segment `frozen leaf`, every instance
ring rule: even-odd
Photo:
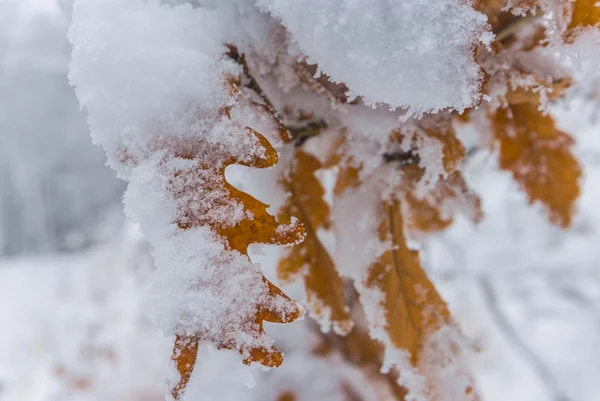
[[[531,87],[543,88],[543,92],[547,101],[553,101],[563,96],[568,88],[571,87],[572,79],[568,78],[562,78],[554,80],[551,82],[545,81],[536,76],[521,74],[524,80],[528,79],[533,81],[532,85],[527,87],[523,86],[518,86],[510,89],[506,95],[506,99],[509,104],[518,104],[523,103],[538,104],[540,100],[540,95],[539,91],[533,91]]]
[[[367,105],[387,104],[392,108],[407,108],[414,113],[434,112],[447,108],[461,111],[480,102],[483,74],[475,60],[475,50],[487,28],[486,17],[473,9],[470,1],[448,0],[429,1],[415,0],[392,2],[383,0],[367,1],[340,0],[335,2],[323,2],[319,0],[298,0],[294,1],[260,0],[257,4],[280,20],[311,64],[315,64],[336,83],[345,84],[349,89],[347,95],[350,100],[360,95]]]
[[[341,195],[349,188],[356,187],[360,185],[360,180],[359,175],[360,171],[360,167],[353,164],[351,160],[346,160],[339,168],[335,186],[334,187],[334,193],[337,197]]]
[[[410,175],[431,176],[435,179],[430,184],[434,184],[438,176],[443,176],[454,171],[465,156],[465,149],[462,143],[457,137],[450,120],[447,116],[427,116],[413,125],[393,131],[390,136],[391,142],[400,143],[409,142],[412,155],[408,161],[415,166],[421,166],[417,169],[411,169]]]
[[[404,233],[404,221],[399,202],[395,201],[382,207],[383,216],[379,230],[380,241],[392,244],[392,249],[382,254],[374,264],[370,267],[368,277],[365,283],[367,291],[374,290],[382,293],[383,297],[380,305],[384,312],[385,328],[393,345],[397,348],[407,350],[411,355],[411,362],[417,367],[422,349],[426,343],[426,336],[437,330],[449,320],[449,313],[446,305],[421,267],[418,251],[413,250],[408,247]]]
[[[174,399],[178,399],[180,394],[185,388],[188,383],[196,361],[199,343],[197,338],[178,335],[175,340],[172,359],[173,359],[180,376],[180,379],[176,386],[172,388],[171,393]]]
[[[296,401],[297,399],[296,395],[292,392],[290,391],[286,391],[282,393],[277,397],[277,401]]]
[[[289,192],[289,199],[279,215],[281,219],[288,220],[293,216],[297,216],[307,231],[307,236],[302,243],[286,251],[278,266],[278,276],[284,282],[289,282],[301,277],[304,281],[307,299],[307,305],[311,316],[321,323],[323,330],[328,331],[331,325],[337,334],[347,333],[352,326],[344,298],[344,282],[338,273],[328,252],[320,242],[317,233],[319,229],[327,228],[329,224],[329,207],[323,198],[324,190],[314,174],[318,169],[322,168],[322,162],[299,148],[295,152],[295,159],[290,171],[284,183]]]
[[[476,194],[471,191],[458,168],[465,155],[465,148],[447,119],[430,119],[421,122],[422,127],[413,134],[413,144],[419,163],[402,166],[402,182],[399,186],[399,195],[404,201],[404,212],[406,216],[406,226],[411,230],[422,232],[437,231],[445,228],[452,222],[454,213],[458,209],[463,209],[474,221],[478,221],[481,216],[480,202]],[[441,157],[442,163],[435,176],[431,179],[432,183],[424,189],[420,188],[420,184],[427,172],[426,168],[430,169],[440,161],[429,160],[422,164],[421,155],[428,155],[427,147],[433,146],[442,148],[431,157]],[[400,131],[395,131],[391,137],[396,141],[401,141],[405,138]]]
[[[458,166],[459,162],[461,162],[465,155],[465,149],[462,143],[457,137],[455,132],[449,120],[442,118],[441,119],[429,118],[433,121],[423,120],[422,125],[423,123],[422,130],[417,133],[418,134],[428,138],[437,140],[442,145],[442,157],[443,167],[446,173],[453,172]]]
[[[237,120],[233,112],[240,103],[240,84],[244,69],[227,54],[227,33],[215,10],[183,4],[176,6],[138,0],[87,0],[76,2],[70,35],[73,51],[70,76],[81,104],[87,110],[92,135],[106,150],[109,163],[129,183],[125,198],[126,214],[139,225],[152,246],[156,267],[149,290],[151,316],[163,333],[177,338],[173,357],[182,378],[173,391],[180,394],[193,368],[198,341],[206,339],[218,347],[239,351],[246,362],[274,366],[281,364],[282,356],[273,346],[273,341],[264,333],[263,322],[289,322],[300,316],[300,308],[262,275],[261,269],[247,258],[247,248],[250,243],[291,244],[301,241],[304,234],[300,224],[282,225],[266,212],[267,205],[230,185],[223,175],[227,166],[237,164],[257,168],[269,167],[277,163],[277,152],[264,137]],[[272,117],[264,124],[285,135],[269,110],[263,109],[261,118]]]
[[[226,251],[247,256],[247,248],[252,243],[283,244],[293,244],[303,240],[303,227],[295,223],[287,226],[277,223],[274,217],[266,211],[267,205],[236,189],[226,181],[224,171],[227,166],[234,163],[257,168],[269,167],[277,162],[277,154],[265,138],[248,127],[238,133],[240,141],[258,140],[262,152],[257,152],[255,157],[239,157],[220,146],[215,147],[200,140],[179,140],[174,146],[173,160],[187,161],[173,171],[167,188],[177,205],[177,226],[182,230],[189,230],[207,225],[224,241]],[[299,307],[263,276],[259,280],[249,284],[259,287],[260,299],[249,298],[246,302],[255,302],[256,306],[247,310],[253,313],[241,317],[238,313],[218,317],[219,325],[206,331],[201,330],[196,333],[188,333],[188,328],[182,327],[184,341],[177,340],[174,356],[182,378],[176,389],[185,387],[185,382],[189,377],[194,364],[189,362],[197,351],[197,341],[210,340],[219,347],[238,350],[245,356],[245,363],[256,362],[268,367],[279,366],[283,356],[272,346],[255,346],[252,342],[259,342],[264,335],[263,322],[285,323],[295,320],[301,313]],[[229,215],[231,205],[236,205]]]
[[[600,8],[597,0],[575,0],[572,4],[571,15],[571,19],[568,26],[569,30],[573,30],[578,28],[595,27],[600,23]]]
[[[573,144],[573,139],[556,128],[552,117],[543,114],[536,104],[521,103],[519,104],[509,104],[507,108],[500,109],[491,117],[494,136],[499,145],[500,161],[501,168],[511,172],[516,181],[524,188],[531,202],[539,201],[546,207],[552,222],[566,228],[572,221],[574,204],[580,193],[579,180],[581,176],[580,166],[570,150]]]
[[[407,393],[406,389],[399,385],[398,380],[398,372],[394,370],[384,373],[381,372],[381,367],[384,361],[385,348],[383,344],[371,337],[367,328],[359,323],[364,321],[364,313],[359,302],[355,302],[352,306],[352,312],[353,318],[359,322],[348,335],[338,342],[333,342],[344,356],[354,364],[360,366],[371,381],[375,382],[395,399],[399,401],[404,400]],[[391,398],[382,396],[381,399],[386,399]]]
[[[404,221],[401,204],[396,200],[381,206],[382,219],[379,228],[379,238],[381,242],[391,244],[390,249],[386,251],[370,266],[367,277],[359,291],[361,304],[379,298],[378,312],[373,315],[374,311],[372,307],[365,307],[366,316],[371,323],[371,334],[385,343],[385,351],[384,370],[394,366],[399,372],[399,383],[407,388],[412,395],[420,394],[428,400],[463,399],[472,399],[473,395],[469,377],[460,365],[460,347],[453,337],[456,330],[452,323],[447,306],[426,274],[421,265],[418,251],[409,248],[404,232]],[[443,388],[440,378],[455,375],[452,388]],[[438,343],[439,332],[446,332],[445,340]],[[448,366],[453,366],[452,371],[442,372]],[[378,327],[382,327],[386,334],[379,332]]]
[[[522,14],[534,8],[536,4],[536,0],[474,0],[474,8],[487,15],[495,33],[500,29],[506,28],[511,22],[517,19],[515,14]],[[515,11],[514,13],[510,11]]]
[[[438,231],[446,228],[452,223],[453,219],[452,209],[448,210],[449,204],[457,204],[465,209],[473,221],[477,222],[482,218],[481,202],[478,196],[469,188],[460,171],[455,171],[447,177],[440,179],[436,184],[434,189],[429,192],[425,198],[419,198],[409,191],[405,192],[405,196],[407,219],[407,229],[425,232]]]

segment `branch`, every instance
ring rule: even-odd
[[[506,39],[519,30],[523,26],[527,23],[538,18],[544,14],[539,9],[535,9],[523,16],[518,16],[512,19],[505,24],[497,28],[494,32],[496,41],[500,42]]]
[[[300,146],[310,138],[319,134],[322,130],[327,128],[326,122],[322,120],[317,120],[319,121],[314,121],[302,126],[293,127],[289,127],[288,129],[297,147]]]
[[[244,86],[254,91],[263,101],[271,110],[275,110],[272,104],[265,94],[255,78],[251,75],[248,64],[246,60],[245,54],[240,54],[236,46],[232,45],[228,45],[229,53],[228,51],[227,56],[237,63],[242,67],[244,76],[248,82],[244,83]]]

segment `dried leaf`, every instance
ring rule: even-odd
[[[309,312],[325,329],[331,323],[336,333],[345,334],[351,329],[352,325],[345,302],[343,289],[344,283],[337,271],[333,261],[327,251],[318,239],[317,232],[320,228],[326,228],[329,224],[329,207],[323,198],[324,190],[314,174],[322,165],[319,160],[299,148],[295,151],[295,159],[290,172],[284,183],[290,194],[288,202],[281,212],[280,219],[288,222],[292,216],[297,216],[307,231],[307,235],[304,242],[288,250],[278,264],[278,278],[284,282],[290,282],[300,277],[304,279]]]
[[[410,358],[410,365],[426,379],[422,389],[409,388],[410,391],[422,391],[429,400],[438,399],[444,390],[440,383],[440,372],[448,361],[460,359],[460,347],[449,337],[447,344],[437,344],[433,338],[441,329],[450,327],[454,329],[447,306],[421,266],[418,252],[409,248],[404,232],[404,222],[400,201],[393,201],[382,205],[382,219],[379,230],[379,238],[382,243],[392,243],[392,248],[381,255],[370,267],[368,277],[364,283],[365,287],[361,295],[361,302],[366,293],[383,295],[379,306],[384,312],[384,319],[376,324],[382,324],[390,343],[395,349],[408,351]],[[466,400],[474,397],[472,388],[466,380],[462,394]],[[432,359],[431,346],[435,346],[435,355]],[[369,309],[365,308],[368,318],[373,322],[373,316],[369,317]],[[458,375],[469,377],[459,369]],[[402,365],[397,367],[402,378]]]
[[[494,32],[496,33],[518,18],[510,12],[510,8],[518,8],[521,10],[529,10],[534,8],[536,4],[536,0],[474,0],[474,8],[479,11],[487,15],[489,22],[492,26]]]
[[[421,351],[427,341],[427,335],[437,330],[443,325],[449,322],[449,314],[446,304],[441,298],[421,266],[418,252],[409,248],[404,233],[404,221],[401,210],[401,206],[398,201],[394,201],[390,204],[384,205],[384,217],[381,222],[379,233],[380,242],[393,244],[393,248],[381,255],[375,263],[370,267],[368,278],[365,284],[368,289],[376,289],[384,295],[381,306],[385,313],[385,328],[393,345],[397,348],[407,350],[411,354],[413,366],[418,366]]]
[[[296,401],[297,399],[296,394],[290,391],[284,391],[277,397],[277,401]]]
[[[336,183],[334,189],[334,195],[339,196],[345,192],[347,188],[352,188],[356,187],[360,185],[360,177],[359,179],[360,168],[354,165],[350,159],[343,164],[339,168],[337,176]]]
[[[440,179],[433,190],[424,198],[418,198],[410,191],[406,191],[404,197],[406,203],[405,207],[407,216],[407,220],[406,224],[408,229],[423,232],[439,231],[448,227],[453,221],[451,204],[458,204],[468,211],[471,218],[474,222],[479,222],[482,216],[481,202],[478,196],[469,188],[460,171],[455,171],[447,177]]]
[[[180,379],[176,386],[172,388],[171,393],[173,398],[177,400],[189,381],[193,369],[195,364],[198,351],[198,339],[193,337],[187,336],[177,335],[175,340],[172,358],[175,361],[176,367],[180,375]]]
[[[422,167],[415,165],[407,165],[402,167],[402,183],[399,187],[401,194],[398,196],[404,200],[404,212],[406,216],[406,225],[408,229],[421,232],[428,232],[441,230],[450,225],[453,220],[454,209],[458,206],[468,211],[473,221],[477,222],[481,217],[481,210],[480,201],[476,194],[471,191],[458,168],[465,155],[465,149],[448,120],[424,121],[425,128],[415,133],[415,142],[419,143],[419,136],[437,140],[442,146],[442,158],[445,175],[440,175],[435,183],[424,194],[420,194],[417,188],[426,171]],[[402,135],[397,131],[391,136],[396,140],[401,140]]]
[[[499,109],[491,118],[495,139],[499,143],[500,167],[512,173],[514,178],[525,190],[531,202],[539,201],[546,207],[552,222],[566,228],[572,221],[574,204],[580,193],[579,182],[581,175],[581,169],[577,161],[570,151],[574,139],[556,128],[552,117],[543,114],[538,108],[538,104],[525,103],[511,104],[506,109]]]
[[[457,137],[455,132],[451,125],[449,120],[447,120],[441,125],[439,125],[434,128],[426,128],[423,132],[427,137],[436,139],[443,144],[443,164],[445,171],[449,173],[454,171],[465,156],[465,149],[463,144]]]
[[[412,147],[417,156],[421,153],[419,148],[422,146],[429,147],[432,140],[436,141],[442,146],[442,161],[444,170],[448,173],[453,172],[458,166],[465,156],[465,149],[463,144],[457,137],[449,116],[438,116],[430,115],[420,120],[417,127],[413,130],[411,137]],[[404,141],[407,134],[400,130],[393,130],[390,136],[391,142],[401,143]]]
[[[338,347],[341,353],[350,361],[355,365],[361,366],[366,375],[369,376],[371,381],[379,383],[380,390],[390,395],[388,396],[382,396],[381,399],[395,399],[399,401],[404,400],[407,393],[406,389],[398,384],[398,372],[394,370],[384,373],[381,372],[381,367],[383,363],[385,348],[382,343],[370,337],[367,327],[363,327],[365,317],[360,302],[355,302],[352,306],[352,315],[358,322],[350,333],[338,342]],[[363,325],[359,324],[363,321]]]
[[[247,248],[251,243],[292,244],[300,242],[305,234],[300,224],[285,225],[277,223],[274,217],[266,212],[267,205],[236,189],[226,181],[224,172],[227,166],[235,163],[249,167],[262,168],[274,165],[277,161],[277,153],[263,136],[247,128],[240,131],[240,141],[255,141],[262,150],[251,157],[236,156],[223,147],[197,139],[181,139],[174,144],[163,144],[162,148],[172,151],[171,158],[190,161],[186,166],[175,170],[168,189],[178,206],[177,225],[182,231],[208,225],[224,242],[228,251],[235,251],[247,256]],[[263,322],[287,323],[297,319],[301,314],[300,307],[263,276],[260,284],[265,297],[257,302],[254,315],[247,316],[242,322],[234,322],[230,325],[223,325],[223,332],[207,337],[207,333],[180,333],[175,344],[173,357],[181,377],[180,381],[172,391],[177,400],[192,373],[199,340],[210,340],[219,348],[235,349],[245,356],[244,363],[249,364],[255,362],[270,367],[279,366],[282,362],[282,354],[273,347],[250,347],[251,339],[258,339],[264,336]],[[226,214],[230,205],[238,205],[242,210],[241,216],[235,224],[230,223],[232,217]],[[246,338],[248,342],[237,341],[241,334]]]
[[[544,88],[545,97],[549,101],[555,100],[563,96],[568,88],[571,86],[572,80],[571,78],[563,78],[557,79],[552,82],[545,81],[540,78],[533,75],[529,75],[536,81],[535,87]],[[531,87],[527,87],[519,86],[521,87],[512,88],[506,95],[506,99],[509,104],[515,104],[528,103],[538,105],[540,101],[540,93],[531,89]],[[521,74],[524,76],[527,74]]]
[[[600,22],[600,7],[597,6],[598,2],[597,0],[575,0],[572,4],[571,15],[571,19],[568,26],[568,30],[573,30],[578,28],[593,27],[597,26]]]
[[[345,84],[332,82],[327,75],[321,72],[317,78],[316,75],[318,69],[316,64],[308,64],[305,62],[300,62],[296,64],[294,69],[301,83],[304,88],[318,94],[326,96],[330,100],[332,104],[342,104],[347,102],[347,95],[348,89]]]

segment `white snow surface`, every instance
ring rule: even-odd
[[[253,318],[260,307],[286,314],[295,311],[296,304],[281,297],[270,296],[259,269],[238,251],[229,249],[225,240],[209,227],[234,225],[243,218],[250,218],[238,204],[229,203],[221,171],[225,160],[242,162],[265,157],[265,149],[247,129],[228,118],[223,110],[236,102],[227,80],[237,75],[239,67],[225,56],[224,27],[214,10],[185,4],[173,6],[154,1],[134,0],[75,0],[69,38],[73,46],[69,76],[81,105],[88,113],[88,121],[93,139],[104,147],[110,164],[129,185],[124,197],[126,215],[138,224],[152,246],[157,268],[150,289],[153,319],[166,334],[203,333],[204,338],[245,352],[252,347],[270,347],[272,341],[260,332]],[[177,225],[184,221],[190,225],[184,231]]]
[[[94,141],[106,149],[110,165],[126,179],[128,172],[123,165],[123,158],[144,158],[153,142],[160,148],[162,138],[199,137],[239,149],[245,144],[223,135],[224,129],[215,130],[213,137],[211,128],[220,122],[215,118],[222,107],[233,104],[233,100],[224,83],[227,77],[236,75],[238,66],[222,58],[226,50],[223,38],[223,28],[212,11],[204,8],[193,8],[189,3],[173,7],[155,1],[131,0],[82,0],[74,2],[73,22],[68,35],[73,47],[69,76],[81,105],[89,114],[88,120]]]
[[[474,61],[474,49],[482,41],[486,41],[486,16],[474,10],[469,2],[458,0],[406,0],[402,1],[386,0],[294,0],[257,0],[258,4],[281,21],[311,63],[317,64],[321,72],[328,74],[333,81],[344,83],[348,86],[350,99],[360,95],[368,105],[386,104],[393,108],[407,108],[409,115],[415,113],[434,112],[446,108],[461,111],[474,105],[481,99],[479,92],[483,77],[481,69]]]
[[[70,256],[27,258],[0,261],[0,328],[0,401],[24,400],[31,401],[64,400],[77,401],[101,401],[121,399],[155,401],[162,400],[167,387],[166,380],[172,373],[169,361],[172,342],[157,331],[145,315],[143,301],[147,270],[151,265],[148,254],[138,233],[127,230],[110,245]]]

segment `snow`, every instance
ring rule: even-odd
[[[150,142],[166,138],[207,136],[207,127],[215,124],[214,117],[221,108],[232,104],[233,100],[225,83],[226,78],[237,75],[237,66],[221,57],[226,51],[221,34],[222,28],[209,10],[192,8],[188,3],[174,7],[138,0],[120,1],[116,0],[100,1],[75,1],[73,20],[69,34],[73,47],[69,77],[82,107],[87,110],[93,139],[107,149],[110,164],[127,178],[121,162],[123,147],[134,154],[127,155],[135,159],[144,157]]]
[[[28,0],[0,1],[0,123],[0,255],[73,250],[89,246],[94,241],[105,235],[114,235],[122,223],[120,200],[124,186],[105,165],[105,153],[90,142],[85,113],[80,112],[76,96],[68,83],[67,76],[70,48],[66,35],[71,18],[55,1],[46,1],[44,8],[38,8],[41,2]]]
[[[165,389],[165,377],[169,377],[171,342],[156,331],[147,319],[143,310],[145,272],[151,265],[143,242],[137,233],[127,231],[107,248],[98,248],[73,256],[29,258],[2,261],[0,268],[0,324],[3,329],[0,342],[0,399],[41,401],[53,399],[85,400],[94,401],[125,398],[135,400],[161,400]]]
[[[485,33],[487,17],[475,11],[469,2],[454,0],[429,1],[425,0],[396,1],[384,0],[346,0],[332,1],[310,0],[258,0],[258,4],[281,21],[311,63],[318,64],[320,71],[330,76],[333,81],[345,83],[349,87],[348,96],[350,100],[359,96],[369,105],[386,104],[393,108],[407,108],[409,115],[448,109],[462,111],[477,104],[480,99],[480,91],[483,75],[473,56],[475,48],[480,42],[490,41]]]
[[[274,281],[274,247],[251,247],[251,262],[238,252],[224,252],[224,243],[207,226],[181,231],[173,223],[182,204],[201,217],[207,201],[191,196],[175,198],[165,191],[167,185],[200,187],[215,176],[201,169],[227,151],[241,159],[265,156],[255,140],[240,141],[238,123],[207,116],[235,102],[224,81],[239,68],[223,59],[223,38],[245,38],[242,45],[255,50],[271,46],[263,40],[278,26],[249,1],[211,2],[214,8],[200,8],[182,1],[78,0],[75,5],[76,21],[69,35],[75,46],[70,78],[87,113],[93,136],[107,151],[110,163],[130,184],[125,200],[128,215],[138,222],[154,249],[128,228],[111,242],[72,256],[26,257],[0,260],[0,400],[162,400],[175,373],[170,359],[173,331],[204,329],[208,339],[223,341],[223,332],[234,333],[225,341],[270,346],[267,337],[249,339],[236,336],[241,316],[252,315],[256,306],[246,301],[272,302],[261,288],[252,286],[263,272]],[[598,125],[590,123],[595,110],[587,103],[575,103],[571,111],[554,110],[566,130],[578,134],[577,154],[585,167],[585,185],[574,227],[564,232],[550,225],[540,207],[530,205],[507,173],[500,173],[492,155],[478,151],[467,163],[469,181],[482,196],[486,217],[477,228],[460,217],[450,230],[425,242],[424,262],[468,336],[477,342],[482,351],[466,355],[483,400],[596,401],[599,393],[600,284],[598,273],[600,179]],[[442,108],[460,109],[477,99],[478,71],[468,50],[486,33],[464,28],[467,23],[483,29],[485,21],[464,2],[446,0],[438,2],[370,2],[378,19],[383,13],[389,23],[373,30],[369,14],[355,11],[364,1],[330,3],[301,0],[290,2],[264,0],[259,3],[284,24],[294,42],[287,56],[297,57],[295,44],[335,80],[347,80],[352,93],[363,97],[368,105],[383,102],[415,113]],[[366,401],[385,398],[375,394],[363,372],[332,355],[325,357],[314,352],[321,344],[310,319],[287,325],[266,325],[267,332],[287,357],[282,368],[264,372],[241,365],[239,352],[218,350],[208,342],[200,344],[199,360],[184,398],[226,401],[276,400],[287,391],[299,391],[298,401],[320,399],[337,400],[344,385]],[[15,1],[0,4],[1,83],[9,82],[24,65],[37,71],[38,83],[65,76],[67,62],[63,38],[66,21],[61,15],[46,27],[50,46],[34,40],[7,44],[8,32],[22,34],[29,30],[8,24]],[[401,114],[347,104],[336,111],[308,96],[301,100],[331,120],[349,120],[354,156],[366,159],[381,150]],[[24,112],[40,94],[45,104],[62,103],[68,90],[63,78],[59,92],[41,84],[28,92],[20,113],[9,111],[9,136],[14,139],[21,132],[40,131],[53,120],[47,105],[38,125],[19,124],[31,115]],[[281,166],[259,172],[231,165],[227,180],[268,203]],[[371,192],[349,194],[333,219],[343,222],[382,190],[376,181]],[[240,205],[216,202],[222,193],[212,193],[212,220],[231,225],[245,217]],[[360,278],[362,266],[384,249],[384,244],[365,241],[371,248],[354,258],[350,252],[341,259],[349,275]],[[206,157],[199,162],[182,157],[166,161],[172,141],[193,136],[206,139],[201,145],[192,142],[187,150]],[[357,220],[351,227],[339,224],[341,241],[356,243],[356,224],[367,234],[377,232],[375,221]],[[417,67],[405,64],[407,52],[387,53],[394,38],[428,50],[413,56]],[[59,3],[50,2],[19,15],[32,27],[39,14],[57,13]],[[81,116],[73,108],[54,115],[56,123],[74,118],[74,132],[85,131]],[[227,17],[240,23],[240,32],[227,32],[215,22],[231,7],[237,11]],[[14,164],[24,154],[19,144],[3,147],[2,159]],[[353,45],[381,64],[371,69],[368,58],[353,61],[347,47]],[[455,72],[456,80],[441,86],[428,78]],[[315,32],[305,30],[317,18],[316,4],[326,23]],[[192,180],[171,180],[178,170],[198,174]],[[255,114],[250,126],[277,128]],[[23,185],[24,199],[35,199],[35,185]],[[42,210],[30,204],[17,204],[29,216]],[[26,86],[23,73],[7,93]],[[22,167],[20,182],[44,169],[30,171]],[[455,25],[435,24],[449,12]],[[268,22],[265,31],[250,29],[255,21]],[[439,159],[439,145],[428,146],[432,159]],[[589,35],[576,45],[588,46],[598,38]],[[80,152],[79,142],[68,141],[72,153]],[[397,78],[381,86],[379,80],[383,75]],[[585,65],[585,73],[596,75],[592,62]],[[97,186],[104,185],[93,175],[84,176]],[[382,167],[377,161],[366,170],[371,173]],[[448,60],[450,51],[461,55],[461,60]],[[439,164],[428,173],[433,177],[443,169]],[[423,380],[405,373],[407,383]],[[365,42],[376,38],[377,46],[365,48]],[[407,6],[407,14],[387,13]],[[394,363],[407,355],[389,355]],[[38,145],[55,146],[40,139]]]
[[[252,132],[230,118],[227,109],[235,104],[237,92],[227,83],[239,75],[239,66],[225,57],[224,29],[214,11],[185,4],[173,6],[139,0],[83,0],[74,2],[74,13],[69,35],[73,48],[69,76],[81,105],[88,113],[88,121],[93,139],[105,148],[109,163],[129,185],[124,198],[126,215],[138,224],[151,244],[157,268],[150,289],[153,317],[161,330],[168,335],[202,333],[204,338],[246,353],[252,347],[269,349],[272,341],[262,334],[254,318],[260,308],[276,311],[285,316],[295,311],[296,306],[270,294],[258,268],[239,252],[227,247],[227,239],[218,234],[216,228],[232,226],[243,220],[255,217],[238,202],[228,202],[231,196],[222,172],[226,165],[234,162],[250,164],[254,161],[267,159],[266,149]]]
[[[555,105],[554,111],[561,129],[574,133],[577,140],[576,154],[584,167],[583,192],[578,204],[578,213],[572,228],[565,231],[551,225],[542,207],[529,205],[526,197],[507,173],[498,171],[496,159],[485,151],[476,154],[467,162],[468,181],[482,197],[485,219],[476,227],[460,218],[448,231],[424,243],[424,260],[432,275],[465,331],[479,343],[480,352],[471,356],[471,370],[475,375],[484,400],[524,399],[547,400],[566,399],[580,401],[596,400],[600,391],[597,381],[600,330],[598,314],[600,284],[597,268],[599,259],[597,245],[600,240],[598,204],[600,200],[598,122],[593,123],[594,105],[580,101],[573,102],[569,111]]]
[[[570,112],[557,110],[562,127],[579,133],[577,153],[585,166],[586,178],[575,227],[565,233],[548,224],[543,211],[529,205],[508,174],[498,172],[493,157],[480,153],[469,162],[469,181],[482,195],[486,217],[476,229],[464,220],[458,220],[451,230],[427,242],[426,263],[465,332],[477,342],[480,351],[469,355],[469,362],[483,400],[555,401],[552,387],[492,315],[482,279],[486,279],[494,289],[497,303],[516,332],[536,354],[551,374],[551,380],[574,401],[596,401],[598,393],[598,339],[600,334],[597,311],[600,304],[600,283],[597,270],[600,214],[598,210],[600,170],[597,160],[600,149],[597,125],[591,125],[588,117],[594,110],[585,105],[575,104]],[[130,365],[100,378],[102,386],[94,387],[83,399],[104,400],[105,395],[133,391],[138,384],[161,384],[168,375],[171,342],[161,336],[131,324],[143,308],[151,308],[151,304],[140,305],[150,272],[131,269],[148,255],[139,244],[139,235],[130,234],[100,248],[71,257],[55,256],[3,260],[0,264],[0,326],[11,328],[0,333],[0,400],[45,400],[57,394],[65,394],[66,382],[56,382],[52,372],[53,361],[66,360],[75,372],[84,372],[90,367],[68,357],[78,350],[87,332],[87,324],[117,318],[116,334],[104,338],[115,342]],[[267,330],[286,354],[285,371],[276,369],[265,373],[245,369],[234,352],[216,352],[207,344],[201,346],[201,359],[190,383],[188,400],[200,396],[211,401],[266,400],[271,388],[309,388],[315,379],[336,371],[328,362],[312,362],[311,370],[299,361],[316,344],[309,328],[309,320],[287,326],[267,326]],[[274,266],[266,248],[263,256],[251,255],[269,271]],[[96,303],[89,298],[94,294],[104,294],[107,303]],[[60,352],[37,347],[38,343],[55,344]],[[72,298],[61,298],[65,287]],[[256,385],[250,390],[245,385],[253,381]],[[59,337],[70,338],[69,342],[57,341]]]

